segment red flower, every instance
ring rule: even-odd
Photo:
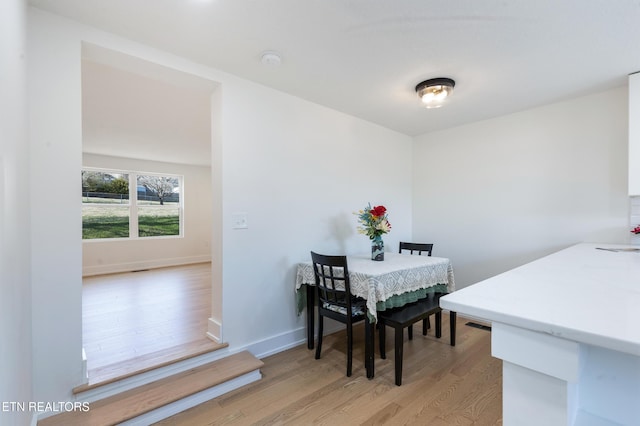
[[[636,227],[630,231],[635,234],[640,234],[640,226],[638,226]]]
[[[384,216],[384,215],[386,212],[386,208],[383,206],[375,206],[371,209],[370,214],[371,212],[372,216],[379,217]]]

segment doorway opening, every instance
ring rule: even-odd
[[[128,375],[221,346],[207,337],[211,318],[216,318],[213,289],[211,251],[214,234],[212,220],[214,201],[211,156],[212,95],[218,83],[83,42],[82,51],[82,87],[83,169],[127,171],[184,177],[180,196],[183,205],[181,231],[170,235],[133,233],[83,240],[83,345],[90,384]],[[121,196],[122,210],[131,220],[149,206],[140,207],[134,201],[136,197],[132,194],[131,199]]]

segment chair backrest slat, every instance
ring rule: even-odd
[[[418,255],[422,255],[423,252],[427,253],[428,256],[432,256],[433,244],[429,243],[421,243],[399,242],[399,253],[402,253],[403,250],[409,250],[412,255],[416,250],[418,253]]]
[[[351,316],[351,303],[352,299],[347,262],[346,256],[330,256],[318,254],[312,251],[311,254],[314,271],[317,292],[320,303],[326,303],[337,306],[344,307]]]

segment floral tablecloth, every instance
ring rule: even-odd
[[[347,256],[347,262],[349,271],[352,294],[367,299],[367,306],[370,318],[375,322],[377,318],[377,311],[403,305],[417,300],[424,297],[431,292],[455,292],[455,284],[451,262],[446,258],[393,253],[386,252],[384,261],[372,261],[369,256]],[[312,262],[298,263],[296,279],[296,289],[299,314],[306,304],[306,285],[314,285],[315,281]]]

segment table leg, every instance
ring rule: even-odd
[[[314,349],[314,330],[315,296],[315,287],[306,284],[306,301],[307,329],[308,349]]]
[[[374,376],[374,340],[375,324],[371,322],[368,316],[365,320],[365,365],[367,376],[367,378],[372,379]]]
[[[451,346],[455,346],[456,336],[456,323],[457,313],[453,311],[450,311],[450,344]]]

